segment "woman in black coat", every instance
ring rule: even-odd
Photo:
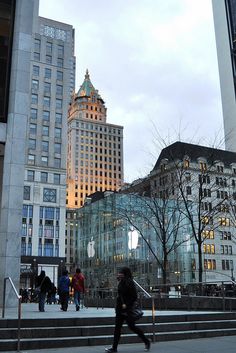
[[[137,299],[137,293],[136,289],[135,284],[132,278],[132,273],[128,267],[123,267],[119,272],[117,278],[119,280],[118,289],[118,294],[116,306],[116,316],[113,343],[112,347],[104,349],[105,351],[110,353],[117,352],[117,348],[119,341],[121,333],[121,329],[125,320],[130,329],[138,335],[145,344],[145,351],[150,351],[150,342],[141,329],[135,325],[135,322],[129,314],[129,310],[130,311],[134,303]]]

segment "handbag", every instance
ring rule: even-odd
[[[123,312],[122,315],[129,318],[130,319],[134,321],[136,321],[142,318],[143,314],[144,314],[140,306],[138,301],[135,301],[131,307],[126,309],[127,310]],[[121,298],[122,302],[124,303],[122,296]]]
[[[136,321],[142,318],[143,314],[144,314],[138,302],[136,300],[131,308],[131,309],[128,310],[127,315],[128,316],[133,320]]]

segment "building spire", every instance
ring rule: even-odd
[[[87,68],[86,70],[85,79],[90,79],[89,72]]]

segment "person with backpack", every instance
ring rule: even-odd
[[[68,307],[69,294],[70,280],[69,276],[68,275],[68,271],[66,270],[64,271],[63,271],[62,275],[59,280],[58,286],[58,290],[61,306],[61,310],[66,311],[67,311]]]
[[[46,294],[50,292],[52,287],[52,284],[50,278],[47,276],[46,275],[44,270],[42,270],[36,281],[36,285],[38,293],[38,298],[39,310],[40,312],[44,312],[45,310],[45,304]]]
[[[84,284],[84,276],[79,268],[77,268],[75,273],[72,279],[72,287],[74,290],[74,301],[76,309],[76,311],[78,311],[80,310],[80,306],[81,294],[84,294],[85,289]]]

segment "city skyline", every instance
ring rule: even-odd
[[[75,28],[76,82],[76,92],[82,83],[86,69],[89,70],[92,82],[106,102],[108,123],[124,125],[124,167],[125,181],[130,182],[149,173],[156,161],[163,145],[157,136],[155,128],[167,144],[179,140],[222,148],[222,128],[223,122],[220,97],[219,79],[211,1],[203,0],[199,1],[169,0],[165,2],[150,0],[146,2],[130,0],[108,3],[104,0],[98,3],[75,1],[67,2],[63,0],[59,2],[40,0],[39,15],[70,24]]]

